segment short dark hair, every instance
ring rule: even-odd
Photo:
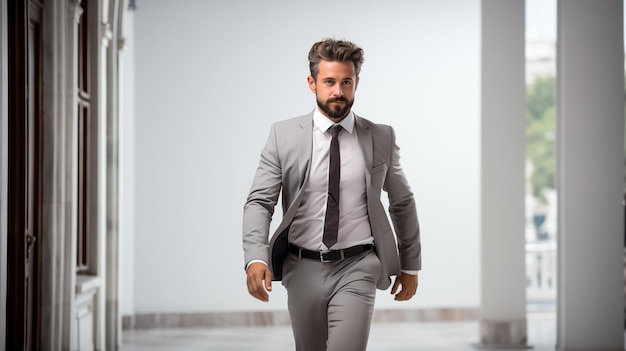
[[[337,61],[342,62],[351,61],[354,65],[356,75],[358,77],[364,60],[364,51],[355,44],[349,41],[341,40],[336,40],[331,38],[327,38],[315,43],[310,50],[308,56],[310,72],[313,79],[316,79],[319,72],[319,65],[322,60],[331,61]]]

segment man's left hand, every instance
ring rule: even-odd
[[[396,277],[391,292],[392,295],[395,294],[395,301],[405,301],[411,299],[416,293],[418,285],[418,276],[412,274],[402,273]],[[401,287],[398,293],[396,293],[401,285]]]

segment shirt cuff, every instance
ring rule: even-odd
[[[419,270],[401,270],[402,273],[413,275],[418,275]]]
[[[251,261],[247,263],[246,268],[246,272],[251,264],[259,262],[265,264],[267,267],[267,263],[265,261],[257,259],[253,260],[251,260]]]

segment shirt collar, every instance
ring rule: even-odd
[[[323,134],[331,127],[335,124],[334,122],[329,119],[319,111],[319,108],[316,108],[314,112],[313,117],[314,124]],[[350,133],[354,130],[355,118],[354,114],[351,110],[347,116],[338,123],[347,131]]]

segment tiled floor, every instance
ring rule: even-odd
[[[123,351],[145,351],[149,350],[162,351],[206,351],[210,350],[231,351],[294,351],[293,340],[290,327],[257,327],[251,328],[176,329],[165,329],[126,331],[123,335]],[[407,351],[412,350],[429,351],[440,350],[452,351],[477,350],[474,346],[478,339],[478,322],[406,323],[373,323],[368,347],[368,351]],[[556,325],[554,313],[529,313],[528,322],[529,344],[537,351],[554,350]]]

